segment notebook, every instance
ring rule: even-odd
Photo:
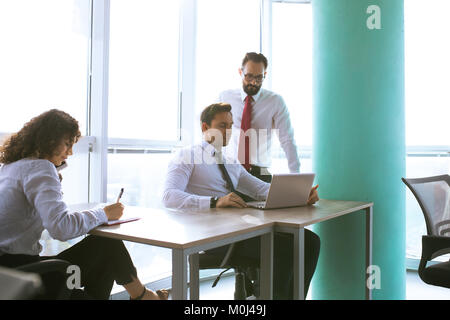
[[[138,220],[141,219],[138,217],[135,217],[131,218],[124,219],[112,220],[108,221],[102,225],[106,226],[110,226],[125,223]]]

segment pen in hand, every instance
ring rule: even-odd
[[[124,190],[124,188],[121,188],[121,190],[117,199],[116,203],[118,203],[120,200],[123,194]]]

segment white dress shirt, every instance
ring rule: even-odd
[[[271,147],[272,129],[278,130],[279,141],[286,155],[288,162],[288,166],[291,173],[299,172],[300,164],[294,137],[294,132],[291,123],[289,113],[284,101],[281,96],[268,90],[261,88],[257,94],[253,96],[251,123],[251,128],[256,129],[257,143],[256,147],[252,149],[252,141],[250,145],[250,163],[262,167],[268,168],[271,164]],[[233,122],[233,131],[230,143],[223,151],[227,156],[238,159],[238,154],[239,140],[242,116],[247,95],[242,88],[224,91],[219,96],[218,102],[228,103],[232,106]]]
[[[104,223],[108,220],[104,210],[100,208],[79,212],[69,213],[67,206],[62,199],[61,184],[55,167],[50,161],[41,159],[23,159],[4,165],[0,169],[0,254],[19,254],[38,255],[42,249],[39,240],[43,230],[47,229],[50,235],[55,239],[65,241],[86,234],[92,229]]]
[[[227,195],[231,192],[219,167],[220,155],[216,151],[214,147],[205,141],[202,144],[182,149],[169,164],[168,171],[163,196],[163,202],[166,207],[173,208],[188,208],[203,209],[210,208],[210,199],[215,196],[220,197]],[[222,160],[230,177],[235,189],[257,200],[263,200],[266,198],[270,184],[264,182],[248,173],[236,160],[225,157]]]

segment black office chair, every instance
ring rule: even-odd
[[[42,290],[42,282],[40,276],[36,274],[24,272],[13,269],[0,266],[0,300],[23,300],[32,299],[38,295]]]
[[[61,284],[59,287],[51,288],[44,288],[44,292],[45,296],[49,296],[54,297],[58,300],[65,300],[70,298],[74,293],[73,291],[69,289],[67,285],[66,280],[68,276],[67,269],[70,265],[70,263],[64,260],[58,259],[50,259],[24,265],[14,268],[17,270],[24,272],[38,274],[43,280],[47,277],[57,278],[58,282]],[[36,298],[41,298],[41,295],[37,295]],[[82,295],[80,293],[80,298]]]
[[[450,261],[438,263],[427,266],[427,262],[439,256],[450,253],[450,175],[440,175],[431,177],[412,179],[401,179],[407,185],[414,195],[418,202],[424,215],[427,229],[427,235],[422,235],[422,255],[418,272],[421,279],[426,283],[432,285],[450,288]]]
[[[219,254],[218,255],[209,253],[208,252],[199,254],[199,269],[226,269],[220,273],[211,286],[215,287],[224,273],[231,269],[235,269],[235,285],[234,300],[245,300],[247,297],[252,296],[259,297],[259,274],[260,262],[258,259],[254,259],[244,256],[239,255],[237,249],[241,243],[234,243],[229,246],[225,255]]]

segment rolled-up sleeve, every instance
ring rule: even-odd
[[[52,237],[58,240],[64,241],[86,234],[92,229],[104,223],[108,220],[104,210],[100,208],[96,209],[79,212],[69,212],[68,207],[62,199],[61,186],[56,170],[50,161],[43,160],[36,163],[35,167],[27,173],[23,180],[23,184],[24,193],[28,201],[34,208],[41,219],[44,227]]]

